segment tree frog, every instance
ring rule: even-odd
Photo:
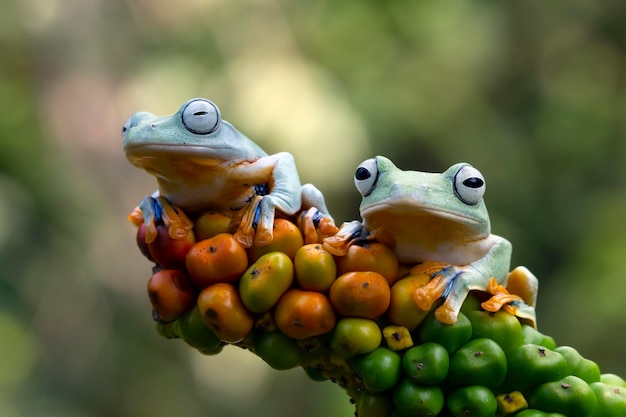
[[[427,285],[416,290],[414,300],[422,310],[429,310],[434,302],[441,298],[445,301],[435,312],[437,319],[444,323],[455,323],[461,307],[470,290],[487,290],[491,276],[495,278],[497,284],[506,286],[510,263],[512,247],[507,240],[490,232],[490,220],[483,198],[486,186],[483,176],[477,169],[466,163],[455,164],[442,173],[432,173],[399,170],[388,158],[377,156],[360,164],[356,170],[354,180],[356,187],[362,196],[360,207],[362,222],[356,221],[345,223],[336,235],[325,239],[324,246],[335,255],[342,255],[353,241],[375,239],[392,247],[401,263],[416,264],[432,261],[431,265],[436,265],[431,275],[432,279]],[[521,279],[529,286],[527,297],[533,304],[536,294],[535,277]]]
[[[187,213],[211,210],[227,213],[243,212],[235,237],[246,247],[256,244],[262,246],[271,243],[273,236],[273,222],[276,208],[287,215],[292,215],[302,209],[309,209],[306,219],[317,224],[321,219],[328,220],[322,224],[334,226],[321,192],[311,184],[301,185],[293,156],[286,152],[269,155],[255,143],[222,119],[218,106],[203,97],[186,101],[174,115],[159,117],[147,112],[138,112],[131,116],[123,126],[123,145],[127,159],[134,165],[156,177],[159,189],[153,195],[145,197],[129,218],[136,223],[146,223],[146,241],[151,242],[157,235],[155,222],[163,220],[169,228],[170,235],[175,238],[184,236],[193,225],[176,207]]]

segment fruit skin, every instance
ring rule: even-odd
[[[559,380],[567,375],[567,363],[564,357],[560,354],[542,346],[531,344],[526,344],[512,350],[507,353],[507,377],[504,384],[506,388],[518,390],[524,393],[531,388],[541,383]]]
[[[294,276],[293,264],[290,258],[285,254],[281,252],[271,252],[263,255],[250,266],[241,277],[239,285],[239,290],[242,301],[249,310],[255,313],[263,313],[268,311],[273,307],[292,284]]]
[[[522,327],[522,344],[526,344],[530,343],[547,347],[548,349],[555,350],[557,346],[553,338],[549,336],[543,334],[529,325],[524,324]]]
[[[184,270],[186,263],[186,255],[196,242],[192,229],[190,230],[185,238],[181,239],[175,239],[170,236],[168,227],[163,224],[157,226],[157,235],[154,241],[147,245],[151,257],[162,267],[166,269],[175,269]]]
[[[247,268],[248,260],[245,249],[234,239],[233,235],[226,233],[221,233],[209,239],[203,240],[195,244],[188,252],[186,258],[186,266],[190,276],[196,285],[200,288],[204,288],[210,285],[221,282],[223,283],[236,281],[244,272]]]
[[[301,289],[310,291],[327,292],[337,277],[337,270],[334,257],[318,243],[305,245],[298,249],[294,258],[294,265],[296,281]]]
[[[356,414],[359,417],[388,417],[393,407],[392,401],[388,393],[372,394],[364,392],[356,396],[355,402],[356,410]]]
[[[449,370],[449,357],[448,353],[443,346],[435,343],[426,343],[413,347],[406,351],[402,359],[402,367],[406,376],[414,382],[423,385],[437,385],[445,379]]]
[[[626,416],[626,389],[621,386],[609,385],[599,382],[594,382],[589,385],[596,396],[597,402],[597,406],[593,417],[621,417]]]
[[[194,231],[197,241],[205,240],[222,233],[228,233],[231,220],[231,218],[223,214],[212,212],[208,212],[202,214],[195,222],[194,227]]]
[[[594,362],[583,357],[575,348],[568,346],[560,346],[555,349],[555,351],[561,354],[565,358],[568,365],[568,374],[576,376],[582,379],[589,384],[596,382],[600,382],[601,374],[598,365]]]
[[[399,264],[396,254],[387,246],[377,242],[360,242],[350,246],[347,252],[344,256],[336,257],[337,271],[338,275],[343,275],[344,273],[356,271],[372,271],[381,274],[388,282],[391,287],[398,279]]]
[[[486,311],[472,311],[467,313],[467,316],[472,325],[472,339],[484,338],[488,338],[493,340],[506,352],[522,344],[522,328],[518,319],[515,316],[501,310],[494,313]]]
[[[399,280],[393,284],[390,290],[390,304],[386,313],[388,319],[391,323],[405,327],[412,331],[418,327],[429,313],[429,311],[425,311],[418,307],[414,300],[414,294],[417,289],[430,281],[430,277],[426,274],[421,274],[417,275],[409,275]],[[433,309],[437,307],[439,305],[434,305]]]
[[[190,346],[195,348],[203,354],[212,355],[220,352],[225,343],[219,338],[205,325],[200,311],[197,305],[175,321],[174,326],[175,333]]]
[[[145,240],[146,238],[146,228],[145,223],[141,223],[138,227],[136,235],[136,242],[138,247],[140,251],[148,260],[152,262],[156,262],[150,253],[148,245]]]
[[[242,303],[237,290],[234,286],[228,283],[217,283],[206,288],[199,294],[197,302],[200,311],[205,325],[219,337],[223,341],[229,343],[237,343],[250,333],[254,323],[254,319],[252,315],[245,307]]]
[[[417,416],[437,416],[442,410],[444,406],[444,396],[439,386],[425,386],[416,384],[406,377],[395,386],[392,394],[393,402],[399,414],[406,417]]]
[[[279,370],[285,370],[293,368],[300,365],[304,357],[304,351],[298,345],[295,340],[280,332],[273,332],[271,333],[261,333],[257,335],[254,340],[254,352],[273,368]]]
[[[615,374],[609,373],[602,373],[599,381],[608,385],[615,385],[621,387],[626,387],[626,381],[621,377]]]
[[[414,344],[412,337],[409,331],[406,327],[393,325],[389,325],[384,327],[382,331],[385,341],[388,347],[392,350],[397,351],[407,349],[413,346]]]
[[[513,392],[501,394],[496,396],[497,410],[499,415],[510,415],[517,412],[521,410],[527,409],[528,404],[525,398],[521,392],[517,391],[513,391]]]
[[[338,277],[333,283],[330,289],[329,297],[331,302],[337,313],[344,316],[359,317],[374,319],[384,314],[388,307],[390,302],[390,289],[388,283],[384,277],[376,272],[366,271],[358,271],[356,272],[348,272]]]
[[[310,291],[304,291],[297,289],[290,289],[282,295],[278,302],[274,311],[274,317],[277,325],[280,330],[291,338],[300,340],[328,333],[332,330],[336,322],[336,317],[329,300],[321,293]]]
[[[504,351],[493,339],[481,338],[472,340],[455,352],[450,358],[450,363],[447,381],[453,386],[461,386],[478,385],[493,389],[501,385],[507,374],[507,360]]]
[[[460,347],[470,340],[472,333],[472,326],[467,316],[460,311],[456,323],[452,324],[445,324],[438,321],[433,313],[430,313],[418,329],[419,338],[422,343],[429,342],[437,343],[441,345],[451,354],[455,352]]]
[[[330,337],[330,344],[331,348],[336,355],[346,358],[352,356],[371,352],[378,348],[382,340],[381,330],[376,322],[370,319],[360,318],[341,318],[337,323]]]
[[[188,276],[183,271],[163,269],[153,274],[149,280],[147,286],[148,295],[152,306],[160,320],[167,322],[174,320],[192,307],[195,303],[195,294],[194,289]]]
[[[367,354],[354,357],[349,361],[353,368],[362,379],[365,387],[370,393],[378,393],[393,388],[399,380],[401,376],[401,356],[397,353],[385,347],[380,347]]]
[[[597,405],[596,395],[590,386],[580,378],[571,375],[556,381],[548,382],[539,385],[526,397],[530,408],[551,412],[561,413],[569,417],[592,417]]]
[[[491,390],[482,386],[468,386],[453,391],[448,397],[446,401],[448,409],[453,417],[493,417],[497,410],[497,404],[496,399]]]
[[[286,219],[280,218],[276,218],[274,221],[273,234],[273,240],[269,245],[261,246],[253,246],[248,249],[248,255],[252,263],[265,254],[272,252],[279,252],[283,253],[293,260],[298,249],[303,246],[304,242],[302,234],[295,224]]]

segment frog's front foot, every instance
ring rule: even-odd
[[[453,266],[446,266],[434,272],[432,270],[428,271],[431,279],[427,284],[417,289],[414,294],[414,300],[418,307],[425,311],[429,311],[434,303],[441,298],[445,297],[446,290],[451,286],[451,282],[454,278],[455,274],[452,270]]]
[[[138,216],[141,214],[146,228],[146,243],[152,243],[156,238],[158,234],[157,226],[161,224],[165,225],[171,238],[179,240],[186,238],[193,227],[191,220],[185,215],[183,211],[173,205],[165,198],[161,196],[146,196],[141,202],[139,206],[129,215],[129,219],[136,224],[140,224]]]
[[[297,224],[303,235],[305,244],[316,243],[320,243],[327,237],[335,235],[339,231],[332,218],[322,212],[314,207],[308,209],[301,212],[297,219]]]
[[[508,282],[506,288],[498,283],[495,278],[491,278],[486,291],[492,295],[487,301],[480,304],[484,310],[492,312],[503,310],[517,317],[530,326],[536,328],[536,316],[535,307],[538,284],[536,277],[524,267],[517,267],[508,276]]]
[[[343,223],[337,232],[333,235],[323,239],[323,246],[326,251],[336,256],[345,256],[350,246],[356,241],[366,239],[369,234],[359,221],[356,220]]]
[[[261,219],[264,214],[262,203],[265,196],[255,196],[244,209],[243,208],[235,218],[236,230],[233,235],[234,237],[243,247],[248,248],[254,245],[261,246],[265,246],[271,243],[273,239],[273,230],[265,227],[261,223]],[[271,217],[271,221],[273,226],[274,213],[272,210]],[[269,216],[266,212],[264,216]]]

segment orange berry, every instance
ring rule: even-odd
[[[338,313],[344,316],[360,317],[373,319],[383,314],[387,309],[390,303],[390,288],[386,279],[380,273],[369,271],[357,271],[346,273],[338,277],[330,288],[330,301]]]

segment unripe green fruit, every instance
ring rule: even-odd
[[[591,383],[590,386],[596,396],[597,402],[597,406],[593,417],[621,417],[626,416],[626,390],[624,387],[609,385],[599,382]]]
[[[434,313],[430,313],[424,320],[418,329],[419,339],[421,343],[425,343],[429,342],[436,343],[442,346],[451,354],[455,352],[460,347],[470,340],[472,333],[472,326],[466,315],[461,312],[458,316],[457,322],[453,324],[444,324],[437,320]]]
[[[423,416],[436,416],[442,411],[444,404],[444,396],[441,390],[438,386],[424,386],[416,384],[407,378],[405,378],[397,384],[393,391],[393,402],[398,412],[404,417]]]
[[[495,388],[501,385],[507,374],[507,360],[504,352],[496,342],[490,339],[480,338],[469,342],[454,353],[450,358],[450,366],[448,374],[447,382],[454,386],[462,386],[479,385],[491,388]]]
[[[448,373],[449,367],[449,358],[448,353],[444,347],[435,343],[425,343],[414,347],[406,351],[402,359],[402,367],[405,373],[413,382],[424,385],[437,385],[445,379]]]
[[[375,393],[384,391],[392,388],[399,381],[401,374],[401,358],[399,354],[385,347],[380,347],[370,353],[356,357],[349,361],[353,368],[362,379],[365,387],[370,393]]]
[[[569,417],[592,417],[597,405],[596,395],[589,385],[580,378],[573,376],[568,376],[557,381],[543,383],[532,390],[527,399],[530,407],[548,412],[558,412],[564,414]]]
[[[491,390],[482,386],[468,386],[453,391],[448,397],[446,403],[448,409],[453,417],[493,417],[497,410],[497,404],[496,399]]]
[[[515,316],[501,310],[494,313],[486,311],[474,311],[468,312],[467,316],[471,323],[472,327],[472,339],[485,338],[492,339],[506,352],[522,344],[522,328],[518,319]]]
[[[518,390],[524,392],[541,383],[559,380],[567,375],[567,362],[563,356],[542,346],[527,344],[518,347],[507,353],[507,376],[504,384],[507,390],[512,389]]]
[[[273,368],[279,370],[284,370],[293,368],[299,365],[304,357],[304,353],[300,348],[295,340],[290,338],[281,332],[274,332],[270,333],[261,333],[257,335],[254,341],[254,352]]]

